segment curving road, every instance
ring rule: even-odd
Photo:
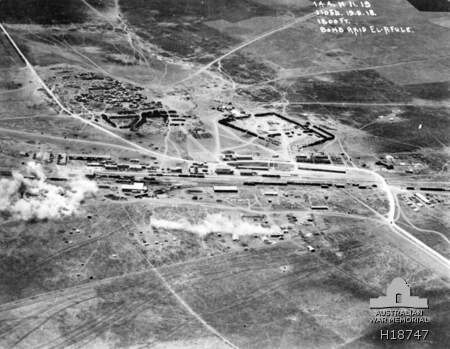
[[[299,23],[304,22],[316,16],[315,12],[310,14],[300,17],[286,24],[274,29],[264,33],[250,40],[245,42],[229,51],[221,56],[215,59],[187,77],[171,85],[180,84],[193,78],[209,70],[213,66],[218,63],[225,58],[250,45],[256,42],[272,35],[276,33],[287,29]]]
[[[389,203],[389,213],[384,216],[362,201],[355,197],[356,200],[374,213],[390,227],[392,231],[406,240],[425,253],[441,266],[446,272],[450,272],[450,261],[433,249],[396,224],[395,220],[395,216],[397,208],[397,202],[393,192],[384,178],[384,177],[373,171],[358,168],[353,170],[373,176],[376,178],[380,188],[386,193]]]

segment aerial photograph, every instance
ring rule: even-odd
[[[0,0],[0,349],[307,349],[450,348],[450,73],[450,0]]]

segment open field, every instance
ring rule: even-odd
[[[22,66],[23,64],[16,52],[12,48],[9,43],[5,35],[2,32],[0,35],[0,52],[1,56],[0,63],[0,67],[3,80],[6,76],[2,74],[7,74],[8,71],[4,68],[11,68],[15,66]]]
[[[394,84],[380,76],[376,71],[362,71],[339,73],[327,75],[321,75],[314,78],[303,78],[291,80],[283,80],[276,88],[288,90],[287,97],[292,104],[310,101],[317,102],[331,102],[338,101],[343,103],[348,102],[356,102],[360,103],[371,102],[389,103],[392,102],[405,102],[410,99],[408,94]]]
[[[411,84],[404,86],[410,94],[418,98],[424,99],[439,100],[450,100],[449,86],[449,82],[448,81],[444,82],[437,82],[425,84]]]
[[[449,83],[450,32],[444,14],[422,13],[404,0],[378,0],[370,3],[377,16],[352,18],[352,24],[413,26],[413,33],[385,35],[320,34],[312,0],[115,0],[21,1],[0,0],[0,348],[32,349],[144,349],[272,349],[447,348],[450,338],[450,270],[448,165],[450,161]],[[429,299],[429,324],[374,324],[369,299],[385,295],[388,285],[398,276],[409,283],[412,295]],[[430,330],[427,340],[391,344],[380,339],[380,330]]]
[[[340,343],[360,334],[364,328],[358,327],[368,315],[365,308],[366,299],[378,293],[379,285],[383,283],[375,274],[367,274],[361,270],[361,265],[368,265],[368,270],[376,264],[381,268],[390,266],[389,257],[385,259],[375,252],[368,252],[377,248],[372,246],[368,251],[357,237],[356,241],[342,233],[334,237],[331,244],[335,249],[338,241],[344,254],[340,262],[331,262],[335,256],[327,255],[325,251],[317,256],[297,254],[295,248],[284,246],[269,250],[262,250],[249,259],[244,256],[237,259],[225,259],[218,265],[205,264],[181,266],[179,273],[187,272],[188,267],[191,277],[180,282],[170,267],[164,269],[163,273],[173,280],[184,297],[191,299],[205,317],[218,326],[226,324],[225,330],[239,345],[254,347],[258,346],[272,347],[281,343],[287,347],[302,345],[308,347],[326,347],[329,342]],[[233,312],[243,312],[239,322],[230,322]],[[258,344],[244,342],[247,337],[260,338]],[[198,285],[207,274],[211,276],[202,286]],[[325,317],[317,317],[312,314],[335,314]],[[280,269],[284,264],[289,270],[283,274]],[[352,271],[354,267],[358,268],[358,278]],[[349,314],[356,314],[362,317],[357,320]],[[247,285],[243,290],[233,285]],[[218,290],[221,290],[222,297],[217,297]],[[262,287],[260,281],[262,277],[265,281]],[[374,257],[372,253],[377,254],[377,258],[370,262]],[[339,303],[334,302],[334,297],[338,297]],[[337,289],[336,280],[341,280]],[[279,314],[274,319],[274,313]],[[397,260],[394,264],[399,265]]]
[[[44,294],[35,298],[33,305],[26,301],[21,304],[22,311],[32,312],[36,317],[24,317],[20,309],[14,310],[10,307],[3,307],[2,315],[9,318],[3,325],[2,345],[13,345],[24,348],[31,346],[54,347],[63,347],[69,345],[81,345],[87,348],[94,348],[99,346],[126,347],[164,343],[175,348],[194,348],[201,345],[219,348],[226,347],[221,341],[204,329],[192,315],[180,306],[155,273],[150,270],[133,276],[93,283],[88,286],[69,289],[63,292]]]
[[[199,1],[172,1],[171,6],[163,1],[158,1],[149,3],[144,1],[133,0],[120,3],[122,9],[129,22],[138,29],[138,33],[144,38],[153,41],[164,50],[184,57],[198,57],[198,54],[205,55],[213,54],[224,48],[232,45],[234,41],[209,28],[201,23],[195,21],[196,16],[211,18],[220,17],[225,11],[225,1],[217,1],[219,6],[210,6]],[[234,1],[234,8],[238,7],[235,12],[228,15],[232,18],[243,15],[246,16],[246,11],[252,11],[248,3],[239,1]],[[184,24],[183,18],[181,13],[192,22],[192,26]],[[256,11],[264,11],[257,8]]]
[[[370,229],[355,222],[331,219],[326,221],[332,228],[324,236],[329,245],[315,255],[301,250],[294,244],[286,243],[248,253],[237,253],[186,262],[160,268],[159,272],[175,292],[185,300],[191,309],[226,338],[239,347],[272,347],[276,345],[287,348],[300,345],[308,347],[326,347],[331,343],[342,344],[366,335],[366,323],[370,314],[366,306],[367,299],[381,293],[383,285],[402,268],[402,274],[414,283],[416,290],[433,302],[434,335],[428,343],[429,347],[439,347],[445,339],[444,305],[443,282],[430,274],[419,264],[420,258],[402,254],[385,239],[386,233],[381,225]],[[129,276],[90,282],[58,293],[52,307],[47,305],[50,293],[35,297],[32,305],[26,301],[5,304],[0,309],[7,320],[3,325],[2,342],[26,347],[29,342],[37,346],[70,342],[93,348],[96,344],[129,346],[133,343],[144,343],[151,340],[176,346],[172,341],[206,340],[204,330],[194,330],[190,336],[182,329],[193,326],[197,321],[189,321],[190,316],[183,314],[155,273],[142,271]],[[99,240],[85,272],[97,269],[96,254],[108,251],[107,246]],[[30,309],[46,316],[40,323],[31,318],[17,322]],[[87,260],[81,255],[67,252],[62,255],[70,261]],[[50,264],[37,273],[44,281],[50,274]],[[117,260],[102,258],[104,264],[112,271]],[[164,336],[183,324],[181,328],[173,333],[174,338]],[[376,269],[385,270],[384,280],[380,277]],[[142,260],[137,259],[138,264],[132,265],[137,272]],[[138,336],[129,337],[129,330],[138,332]],[[167,331],[156,324],[162,320]],[[344,224],[347,228],[340,232],[339,224]],[[325,318],[316,314],[329,314]],[[46,292],[52,291],[49,284]]]
[[[25,23],[54,24],[56,23],[61,24],[80,23],[84,21],[86,17],[85,9],[81,6],[79,0],[74,0],[66,1],[63,3],[57,0],[50,1],[44,0],[29,0],[17,2],[9,0],[0,2],[0,22]]]
[[[402,1],[395,2],[382,0],[373,5],[374,9],[378,15],[375,19],[368,19],[364,18],[363,23],[380,25],[387,24],[403,24],[414,17],[415,33],[410,35],[387,36],[369,35],[356,39],[351,35],[322,35],[317,29],[316,25],[312,19],[296,26],[274,34],[244,49],[244,52],[267,62],[271,62],[286,70],[280,73],[280,78],[311,76],[320,73],[347,71],[354,69],[389,69],[391,73],[397,69],[403,71],[402,76],[406,79],[408,75],[405,70],[413,74],[415,63],[422,67],[427,65],[427,71],[434,76],[439,76],[439,67],[426,64],[441,58],[444,62],[449,53],[449,46],[441,43],[448,41],[448,32],[443,28],[432,24],[421,17],[419,13]],[[427,79],[428,75],[422,74],[423,78]],[[432,38],[427,34],[433,33]]]
[[[332,118],[339,121],[345,125],[360,129],[371,135],[381,137],[378,146],[380,152],[394,152],[411,151],[418,148],[427,147],[439,148],[446,145],[450,141],[447,136],[450,126],[448,122],[448,108],[402,106],[394,107],[390,107],[381,105],[367,106],[307,105],[300,104],[290,107],[291,113],[321,113],[326,112],[325,118]],[[383,138],[395,140],[398,144],[385,143]]]
[[[422,11],[433,11],[442,12],[449,11],[450,9],[447,1],[442,0],[438,0],[431,3],[424,0],[408,0],[411,4],[419,10]]]

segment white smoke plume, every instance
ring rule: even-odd
[[[34,162],[29,162],[24,169],[24,174],[17,172],[12,172],[13,179],[0,179],[0,212],[6,212],[10,214],[13,219],[27,220],[34,219],[58,219],[76,213],[85,197],[97,191],[97,186],[95,182],[80,177],[69,181],[67,187],[62,187],[51,184],[46,181],[46,176],[41,165]]]
[[[197,224],[193,224],[186,220],[175,221],[171,221],[163,219],[152,218],[151,223],[152,227],[157,228],[171,230],[181,230],[199,234],[201,237],[211,233],[215,233],[236,234],[241,236],[246,235],[268,235],[280,231],[279,227],[275,226],[267,228],[259,225],[238,219],[232,219],[222,214],[209,214],[203,221]]]

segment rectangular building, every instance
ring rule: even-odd
[[[311,208],[311,210],[327,210],[329,209],[328,206],[320,205],[312,205]]]
[[[274,191],[266,191],[265,193],[264,191],[264,196],[272,196],[270,197],[278,196],[278,192]]]
[[[234,170],[229,168],[217,168],[215,172],[216,172],[217,175],[232,175],[234,174]]]
[[[431,203],[425,196],[426,195],[424,195],[420,193],[416,193],[415,196],[417,199],[424,203],[428,205]]]
[[[215,193],[238,193],[238,188],[235,186],[214,186],[213,189]]]
[[[147,191],[147,188],[145,184],[141,182],[135,182],[132,184],[128,184],[122,185],[121,189],[123,192],[136,193],[141,193]]]
[[[111,160],[111,156],[107,155],[103,155],[87,154],[70,154],[69,157],[70,160],[75,160],[94,161],[100,161]]]

